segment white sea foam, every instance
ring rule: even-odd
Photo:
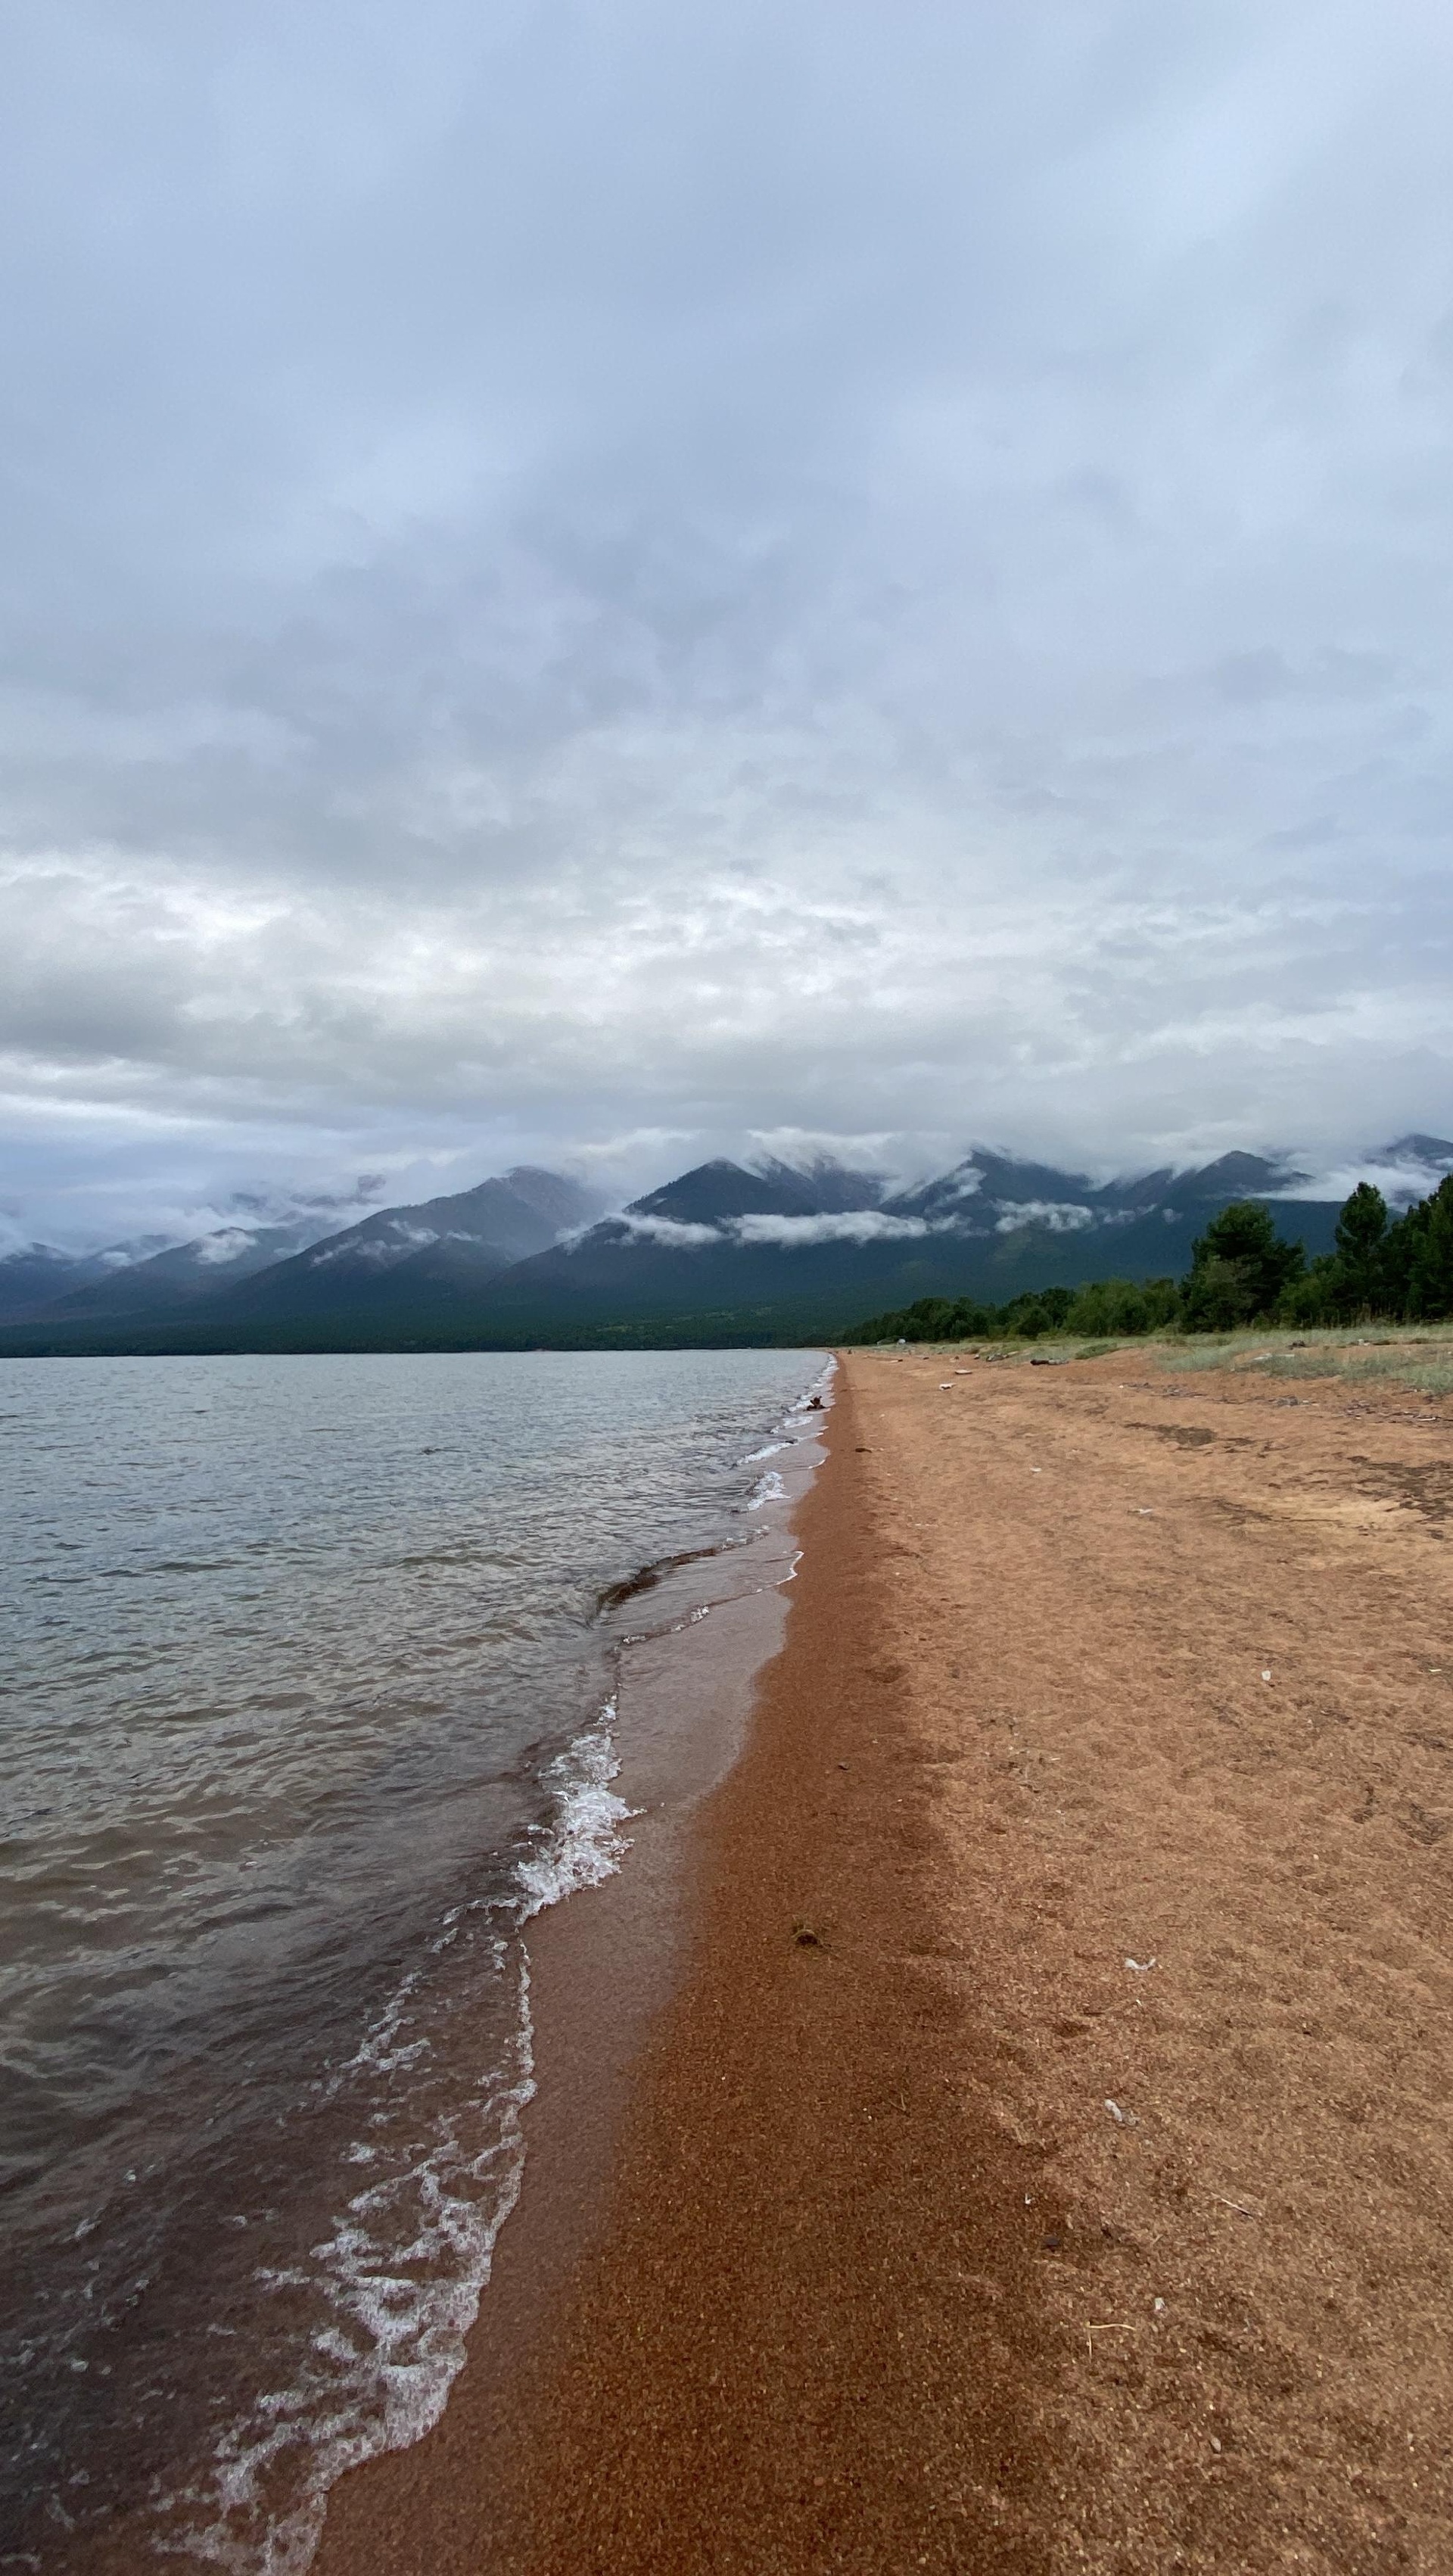
[[[290,2386],[263,2393],[218,2444],[209,2491],[197,2486],[175,2503],[195,2516],[155,2541],[159,2551],[252,2576],[303,2576],[316,2550],[330,2488],[346,2470],[385,2450],[409,2446],[437,2423],[462,2362],[500,2229],[518,2197],[524,2159],[521,2113],[534,2092],[528,1963],[518,1937],[498,1944],[499,1963],[514,1989],[515,2021],[506,2048],[479,2091],[439,2122],[427,2144],[351,2197],[306,2264],[258,2277],[262,2287],[312,2297],[320,2311],[305,2360]],[[280,2479],[294,2488],[289,2510],[274,2508]]]
[[[817,1378],[789,1407],[778,1428],[789,1433],[789,1438],[775,1440],[748,1454],[743,1463],[751,1466],[795,1446],[802,1433],[792,1427],[801,1417],[813,1411],[829,1409],[833,1401],[832,1390],[837,1363],[830,1355]],[[747,1502],[747,1509],[753,1513],[787,1499],[787,1487],[780,1472],[770,1468],[757,1482]]]
[[[523,1920],[581,1888],[598,1883],[618,1869],[629,1840],[620,1831],[632,1811],[610,1786],[620,1767],[613,1732],[616,1713],[614,1702],[607,1704],[596,1727],[581,1735],[550,1769],[556,1780],[556,1811],[551,1828],[540,1849],[520,1865],[519,1877],[526,1896]]]
[[[376,2137],[352,2141],[341,2162],[371,2172],[302,2264],[257,2276],[263,2288],[313,2299],[319,2311],[304,2361],[291,2385],[264,2393],[218,2443],[210,2479],[177,2496],[158,2550],[247,2576],[303,2576],[316,2550],[330,2488],[349,2467],[419,2440],[442,2416],[490,2275],[497,2235],[518,2199],[525,2157],[522,2115],[535,2092],[529,1966],[521,1929],[536,1913],[619,1869],[630,1810],[610,1786],[619,1769],[613,1701],[549,1768],[555,1813],[519,1867],[515,1893],[450,1912],[429,1949],[434,1956],[452,1948],[473,1913],[494,1917],[493,1969],[509,2013],[504,2046],[476,2089],[448,2087],[425,2140],[405,2117],[406,2144],[390,2140],[399,2097],[395,2079],[411,2075],[433,2055],[422,1970],[403,1977],[351,2058],[328,2079],[327,2098],[357,2088],[360,2115]],[[291,2508],[279,2515],[275,2501],[281,2481],[294,2488]]]

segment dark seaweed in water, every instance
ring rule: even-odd
[[[611,1682],[615,1610],[751,1529],[752,1446],[821,1370],[812,1353],[684,1353],[4,1364],[12,1503],[0,1553],[11,1655],[0,1698],[10,1808],[0,1849],[7,2079],[0,2105],[6,2461],[0,2472],[0,2553],[52,2576],[150,2556],[292,2576],[307,2563],[320,2488],[352,2458],[423,2428],[442,2403],[518,2174],[531,2045],[521,1917],[609,1865],[623,1810],[612,1786]]]
[[[602,1613],[621,1607],[629,1601],[659,1587],[666,1576],[690,1564],[700,1562],[720,1550],[705,1548],[682,1551],[656,1560],[617,1582],[603,1587],[597,1596],[597,1608]]]

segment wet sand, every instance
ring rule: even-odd
[[[800,1512],[805,1561],[744,1757],[700,1811],[678,1947],[568,2245],[487,2407],[471,2406],[472,2361],[438,2434],[339,2488],[319,2564],[327,2576],[480,2570],[1296,2570],[1445,2572],[1453,2562],[1448,2306],[1453,2280],[1453,1905],[1453,1642],[1448,1633],[1453,1415],[1393,1387],[1366,1399],[1207,1374],[1177,1382],[1133,1350],[1069,1369],[850,1354],[824,1473]]]

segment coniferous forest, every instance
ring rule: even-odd
[[[1381,1191],[1361,1183],[1339,1210],[1333,1251],[1307,1260],[1302,1244],[1280,1237],[1269,1208],[1253,1199],[1231,1202],[1212,1217],[1192,1247],[1191,1265],[1183,1278],[1115,1279],[1027,1291],[1000,1305],[933,1296],[869,1319],[842,1338],[857,1345],[889,1340],[1036,1339],[1048,1334],[1119,1338],[1163,1332],[1222,1332],[1249,1325],[1340,1326],[1364,1320],[1427,1321],[1453,1318],[1453,1178],[1452,1174],[1431,1194],[1394,1218]]]

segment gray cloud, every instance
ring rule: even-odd
[[[357,8],[82,0],[13,21],[0,41],[0,281],[10,325],[0,537],[0,1030],[11,1222],[74,1237],[226,1219],[229,1193],[338,1187],[365,1165],[403,1196],[527,1156],[584,1156],[638,1188],[681,1159],[783,1128],[872,1137],[904,1168],[984,1133],[1096,1166],[1240,1144],[1334,1150],[1449,1121],[1450,531],[1445,465],[1453,394],[1449,23],[1425,5],[1033,0],[1023,9],[619,5]]]

